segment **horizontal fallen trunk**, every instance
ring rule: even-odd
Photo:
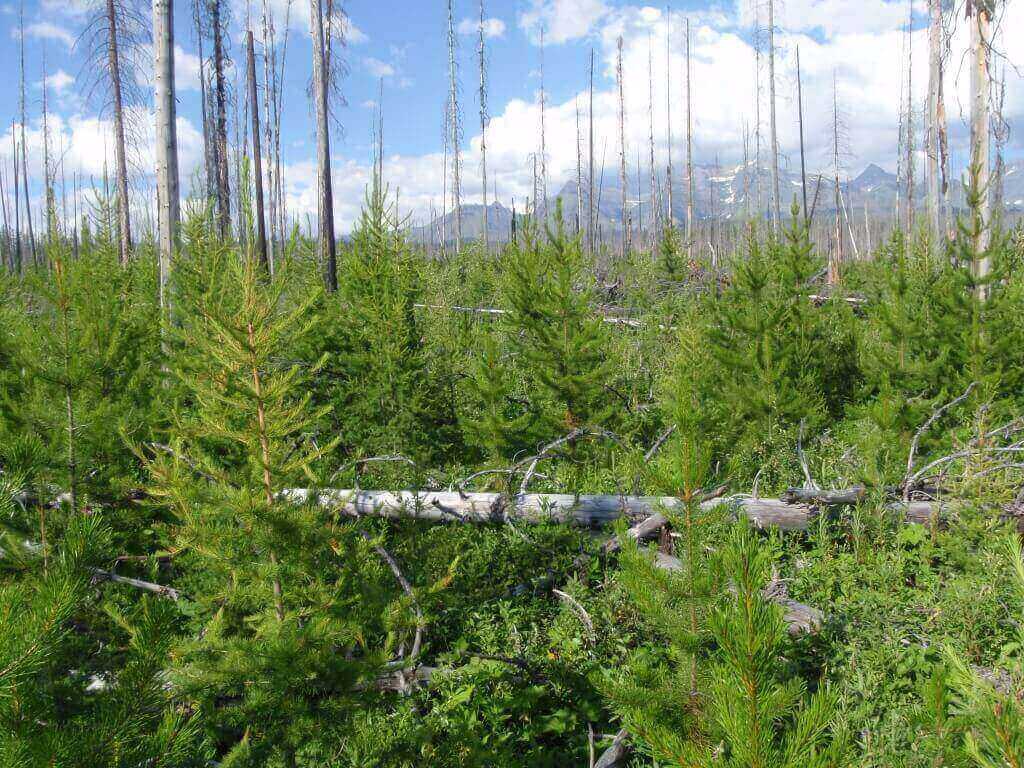
[[[642,523],[661,510],[674,510],[682,504],[677,498],[662,496],[577,495],[569,494],[528,494],[512,497],[498,493],[482,493],[391,491],[340,489],[290,489],[282,492],[282,497],[298,503],[313,502],[352,517],[376,517],[421,519],[434,522],[497,523],[508,521],[531,523],[551,522],[599,528],[623,517],[632,525]],[[752,498],[744,496],[729,496],[702,502],[702,510],[725,504],[737,515],[746,517],[758,528],[777,528],[783,530],[804,530],[817,515],[822,504],[771,498]],[[887,507],[910,523],[929,523],[934,517],[961,505],[955,501],[892,502]],[[832,502],[841,506],[856,502],[847,499],[845,493]]]
[[[784,589],[780,589],[779,582],[773,582],[764,589],[764,596],[768,601],[780,606],[783,610],[783,618],[791,635],[816,632],[822,626],[824,619],[824,614],[817,609],[790,599]],[[681,572],[683,568],[682,561],[675,557],[658,551],[655,555],[655,566],[660,569],[676,572]]]
[[[120,575],[100,568],[91,568],[90,571],[94,581],[108,581],[129,586],[178,601],[182,595],[179,591],[170,587]]]

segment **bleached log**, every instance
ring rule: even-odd
[[[784,590],[778,590],[775,582],[764,590],[764,595],[767,600],[780,606],[784,613],[784,620],[791,635],[816,632],[821,626],[824,620],[824,613],[816,608],[798,602],[789,598]],[[671,555],[658,551],[655,555],[655,567],[666,571],[678,572],[684,570],[682,561]]]
[[[632,524],[642,523],[659,511],[677,508],[680,503],[677,498],[664,496],[641,496],[550,494],[529,494],[513,497],[498,493],[482,493],[391,491],[342,489],[324,489],[317,491],[299,488],[282,491],[282,497],[298,503],[314,502],[348,516],[422,519],[435,522],[498,523],[509,520],[528,524],[550,522],[600,528],[622,517]],[[746,516],[757,528],[777,528],[783,530],[804,530],[817,515],[819,507],[827,504],[848,505],[860,497],[852,490],[832,495],[817,491],[813,503],[773,498],[752,498],[744,496],[729,496],[702,502],[702,510],[723,504],[732,508],[737,516]],[[961,502],[893,502],[888,509],[903,515],[908,523],[927,523],[933,519],[933,514],[955,509]]]
[[[629,748],[627,742],[630,734],[625,729],[621,729],[615,734],[611,746],[603,752],[598,761],[594,764],[594,768],[616,768],[623,765],[629,754]]]
[[[181,596],[179,591],[170,587],[116,574],[112,572],[98,568],[90,568],[94,581],[108,581],[129,586],[178,601]]]

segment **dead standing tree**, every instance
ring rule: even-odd
[[[449,91],[447,109],[447,123],[449,147],[452,155],[451,166],[451,177],[454,225],[455,255],[460,254],[462,241],[461,190],[461,159],[460,146],[462,137],[461,118],[458,100],[458,83],[457,40],[452,0],[448,0],[448,27],[447,32]]]
[[[168,283],[177,236],[179,216],[179,186],[176,123],[176,109],[174,71],[173,0],[153,0],[154,77],[156,109],[158,218],[159,240],[159,270],[160,304],[165,318],[170,308],[170,298],[168,294]]]
[[[777,132],[775,82],[774,12],[774,0],[768,0],[768,41],[769,85],[770,129],[771,152],[773,221],[774,226],[777,231],[781,224],[781,210],[779,173],[778,160],[779,152]]]
[[[484,0],[480,0],[479,7],[478,42],[479,78],[479,110],[481,137],[481,164],[482,186],[482,235],[485,252],[490,252],[487,171],[487,128],[489,120],[487,102],[486,50],[485,45],[485,17]]]
[[[138,6],[129,0],[103,0],[94,4],[90,17],[75,46],[84,50],[89,65],[83,70],[93,78],[88,95],[101,101],[101,111],[109,109],[112,117],[114,134],[117,233],[121,263],[125,265],[130,259],[133,241],[132,236],[127,152],[128,138],[136,133],[138,126],[133,123],[131,107],[143,104],[143,97],[138,85],[139,55],[143,48],[146,25]]]
[[[927,198],[929,222],[933,240],[936,246],[945,239],[947,227],[944,200],[948,190],[947,164],[946,157],[947,133],[943,86],[944,64],[948,48],[944,32],[942,0],[929,0],[929,75],[926,140],[927,176]]]
[[[231,234],[230,189],[230,175],[227,130],[228,97],[225,70],[231,63],[225,50],[224,35],[228,18],[220,0],[208,0],[209,23],[213,42],[213,66],[215,103],[214,126],[214,148],[216,163],[216,184],[218,219],[220,234],[223,239],[228,239]]]
[[[313,68],[313,97],[315,104],[317,136],[319,229],[319,253],[324,273],[325,288],[329,292],[335,292],[338,288],[336,249],[334,234],[332,180],[331,175],[328,90],[328,64],[325,48],[325,23],[320,0],[310,0]]]
[[[268,254],[264,212],[264,199],[258,91],[253,36],[252,30],[248,30],[246,36],[248,87],[251,117],[253,164],[253,179],[255,187],[257,252],[261,265],[269,272],[271,271]]]
[[[33,264],[37,264],[37,255],[28,182],[26,126],[27,119],[26,110],[25,79],[25,44],[24,5],[23,0],[19,7],[19,42],[20,64],[20,95],[19,93],[21,148],[21,179],[24,196],[25,208],[25,216],[27,225],[30,253]],[[17,163],[17,155],[13,161]]]
[[[621,217],[622,230],[621,249],[621,256],[624,261],[630,246],[630,225],[627,206],[627,199],[628,185],[626,161],[625,117],[623,71],[622,65],[623,39],[620,35],[617,41],[616,73],[618,92],[618,121],[620,152]]]
[[[988,250],[990,239],[991,214],[989,185],[990,103],[990,77],[991,25],[993,0],[967,0],[965,8],[966,17],[970,26],[971,56],[972,63],[970,87],[971,101],[970,130],[971,152],[970,156],[972,184],[976,187],[975,193],[979,196],[978,205],[979,223],[973,229],[973,251],[976,255],[974,266],[975,279],[979,281],[976,289],[979,300],[986,300],[989,288],[985,282],[991,268]]]

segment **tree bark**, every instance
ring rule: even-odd
[[[773,220],[776,231],[780,227],[781,219],[780,184],[779,175],[778,158],[779,152],[777,134],[775,83],[774,19],[774,0],[768,0],[769,68],[769,91],[771,156],[772,178]]]
[[[363,516],[473,524],[500,523],[510,520],[528,524],[551,522],[588,527],[601,527],[623,517],[632,524],[644,521],[660,509],[676,509],[680,502],[676,497],[554,494],[528,494],[512,497],[497,493],[386,491],[339,489],[313,490],[299,488],[282,491],[281,496],[298,503],[312,501],[319,505],[333,508],[339,514],[355,517]],[[723,504],[731,507],[737,515],[746,516],[757,528],[777,528],[781,530],[805,530],[818,515],[818,508],[828,499],[823,496],[811,503],[774,498],[754,498],[735,496],[709,500],[702,503],[704,509]],[[957,509],[958,501],[937,502],[915,501],[890,503],[888,509],[910,523],[928,524],[937,511]],[[836,494],[831,501],[840,507],[848,504],[845,491]]]
[[[620,151],[621,216],[622,231],[621,256],[624,261],[630,245],[630,226],[627,205],[628,183],[626,167],[625,113],[624,100],[624,89],[622,63],[623,39],[620,35],[617,41],[617,59],[616,68],[618,91],[618,120]]]
[[[800,146],[801,182],[803,213],[805,221],[805,226],[809,227],[806,175],[804,135],[802,86],[799,45],[796,49],[796,67],[798,99],[799,132]]]
[[[37,252],[32,218],[31,201],[29,195],[25,125],[27,119],[26,112],[25,79],[24,12],[24,4],[22,0],[19,13],[20,25],[20,108],[21,120],[20,124],[21,142],[21,160],[22,164],[21,177],[25,203],[25,215],[29,239],[30,256],[33,265],[37,265]]]
[[[109,36],[108,57],[108,65],[110,69],[111,93],[113,104],[115,155],[118,197],[117,196],[119,249],[121,263],[126,264],[130,261],[132,244],[130,217],[130,200],[129,196],[121,79],[117,27],[117,18],[115,0],[106,0],[106,10]]]
[[[310,0],[311,12],[311,33],[313,45],[313,74],[314,96],[316,110],[319,190],[319,247],[324,273],[324,282],[328,292],[335,292],[338,286],[333,214],[333,204],[330,151],[328,98],[323,19],[320,0]]]
[[[251,113],[252,147],[254,163],[253,178],[255,187],[257,252],[261,265],[270,273],[265,223],[262,162],[258,93],[256,75],[253,34],[249,29],[246,36],[249,96]]]
[[[694,187],[692,141],[692,93],[690,35],[690,22],[688,17],[686,23],[686,93],[687,157],[686,161],[687,167],[687,205],[686,228],[687,255],[692,259],[694,208]]]
[[[230,175],[227,133],[227,93],[224,69],[225,57],[221,16],[220,0],[210,0],[210,8],[214,47],[213,51],[216,107],[215,124],[215,135],[217,170],[218,221],[221,238],[228,240],[231,236],[230,187]]]
[[[975,258],[973,267],[976,280],[984,281],[990,273],[991,266],[988,254],[991,221],[989,179],[989,134],[990,130],[989,75],[989,53],[991,41],[990,24],[991,20],[986,0],[968,0],[966,9],[970,26],[972,64],[970,90],[971,94],[971,123],[970,127],[972,179],[979,197],[979,209],[980,225],[975,233],[973,247]],[[976,288],[978,298],[983,301],[988,297],[988,286],[983,283]]]
[[[156,166],[157,174],[159,238],[158,248],[160,305],[165,318],[170,308],[168,282],[177,240],[180,198],[176,130],[176,115],[174,62],[173,0],[153,0],[154,61],[157,151]]]
[[[484,25],[485,21],[484,0],[480,0],[479,9],[479,38],[478,45],[479,67],[479,84],[481,148],[482,200],[483,204],[482,213],[482,236],[484,244],[485,253],[490,253],[487,169],[487,149],[486,136],[488,120],[487,98],[486,61],[485,34]]]
[[[452,171],[453,225],[456,255],[460,254],[462,242],[461,202],[461,158],[460,149],[461,133],[458,100],[458,73],[456,53],[456,36],[454,18],[453,1],[448,0],[448,47],[449,83],[448,116],[449,139],[452,156]]]
[[[594,257],[596,245],[594,185],[595,157],[594,136],[594,51],[591,47],[590,56],[589,81],[589,121],[588,131],[589,135],[588,146],[588,241],[590,257]]]

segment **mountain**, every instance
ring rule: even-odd
[[[753,216],[771,217],[771,172],[748,163],[726,167],[703,165],[694,167],[694,219],[726,221]],[[902,193],[898,177],[873,162],[852,178],[845,174],[841,179],[842,203],[849,215],[891,216]],[[622,190],[618,172],[605,172],[595,187],[597,224],[607,237],[614,237],[621,232]],[[831,170],[807,175],[807,205],[817,216],[834,215],[836,205],[835,184]],[[643,175],[638,179],[635,175],[627,179],[627,206],[634,225],[648,224],[652,204],[649,176]],[[1015,214],[1024,212],[1024,160],[1007,164],[1004,176],[1004,198],[1006,210]],[[803,202],[800,174],[780,169],[780,206],[785,216],[794,201]],[[498,202],[489,207],[489,228],[492,241],[503,242],[509,238],[512,212]],[[442,227],[451,240],[453,214],[449,212],[429,225],[412,228],[412,238],[419,242],[436,242]],[[687,189],[685,169],[677,169],[673,182],[673,215],[676,221],[685,221],[687,210]],[[468,241],[481,237],[482,205],[464,205],[462,214],[463,238]],[[567,220],[574,221],[577,208],[576,181],[565,183],[548,205],[554,211],[555,199],[561,199]],[[962,207],[964,197],[961,182],[955,177],[950,179],[949,197],[955,207]],[[916,181],[916,205],[923,209],[925,202],[925,184],[922,177]],[[583,189],[584,218],[587,210],[587,191]],[[658,207],[664,208],[667,201],[658,199]]]

